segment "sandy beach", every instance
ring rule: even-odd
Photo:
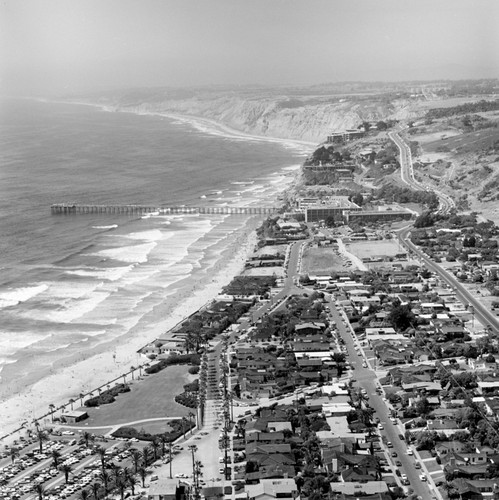
[[[249,229],[237,239],[238,251],[228,260],[218,262],[217,268],[213,274],[211,284],[201,287],[196,284],[168,302],[176,302],[166,319],[160,321],[154,326],[119,343],[100,346],[99,352],[86,359],[77,359],[65,362],[66,366],[54,367],[54,373],[4,402],[0,408],[0,420],[2,424],[2,435],[17,429],[25,420],[30,426],[34,418],[39,418],[48,412],[48,405],[53,404],[57,407],[68,403],[70,398],[77,400],[81,392],[88,392],[130,371],[130,367],[147,362],[147,357],[136,354],[138,349],[171,329],[178,323],[210,301],[220,292],[221,288],[229,283],[233,277],[242,271],[247,256],[253,252],[256,241],[256,233]],[[44,423],[49,423],[51,419],[47,416]],[[10,439],[16,439],[15,434]],[[5,442],[9,442],[8,437]]]
[[[147,330],[140,323],[119,340],[101,344],[87,352],[81,352],[52,366],[49,376],[44,377],[34,384],[24,388],[15,388],[15,395],[2,402],[0,408],[1,436],[5,435],[19,428],[22,423],[26,427],[33,426],[33,422],[47,414],[51,403],[58,408],[68,403],[71,398],[78,402],[80,393],[87,393],[130,371],[130,367],[147,362],[147,358],[136,353],[141,347],[172,329],[175,325],[213,299],[234,276],[242,272],[247,256],[254,251],[256,240],[255,228],[260,222],[254,217],[242,230],[237,232],[236,240],[230,247],[230,252],[218,261],[214,268],[210,270],[210,282],[185,285],[173,296],[166,295],[164,302],[155,314],[155,320],[148,322]],[[262,141],[278,142],[301,147],[312,147],[314,143],[248,135],[208,119],[157,113],[168,118],[187,122],[194,126],[196,122],[209,127],[214,134],[221,133]],[[5,444],[16,438],[15,434],[4,439]],[[50,416],[41,421],[45,424],[50,424]]]

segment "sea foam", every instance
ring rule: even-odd
[[[44,284],[38,285],[18,288],[6,292],[0,293],[0,308],[11,307],[27,301],[30,299],[47,290],[48,286]]]

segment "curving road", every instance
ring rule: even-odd
[[[431,190],[438,196],[440,203],[439,212],[446,213],[455,208],[455,204],[451,197],[442,192],[421,184],[415,179],[414,174],[411,151],[409,146],[402,138],[399,134],[399,131],[392,131],[388,133],[389,138],[396,144],[399,150],[400,154],[401,180],[411,188],[415,190]]]

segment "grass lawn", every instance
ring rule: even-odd
[[[338,256],[332,248],[322,247],[314,247],[312,248],[308,248],[304,251],[302,259],[302,273],[314,274],[326,274],[336,270],[343,270],[347,269],[343,264],[342,258]]]
[[[399,253],[405,253],[406,251],[399,245],[397,240],[393,239],[389,240],[369,241],[361,241],[351,242],[348,247],[349,251],[360,258],[371,257],[393,256]]]
[[[155,374],[146,376],[143,380],[134,382],[129,393],[118,394],[115,403],[103,405],[97,408],[86,408],[89,418],[82,422],[82,427],[91,426],[103,426],[161,417],[179,417],[188,414],[190,410],[180,405],[174,401],[174,396],[183,392],[183,386],[195,377],[188,374],[189,365],[173,365]]]
[[[168,423],[168,421],[164,421],[160,422],[153,422],[147,423],[137,424],[133,426],[135,429],[153,434],[161,434],[172,431],[172,429]]]

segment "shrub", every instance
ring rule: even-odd
[[[197,354],[183,354],[185,355],[172,354],[167,358],[162,360],[155,364],[145,369],[145,372],[149,374],[157,373],[167,367],[173,365],[185,364],[200,365],[200,356]]]
[[[194,394],[185,392],[175,396],[175,400],[177,403],[190,408],[197,408],[198,404],[197,396]]]
[[[193,366],[191,366],[188,371],[189,373],[194,375],[199,373],[200,369],[201,368],[197,365]]]
[[[120,428],[112,434],[114,437],[127,439],[134,438],[145,441],[151,441],[161,434],[153,434],[147,433],[142,430],[138,430],[133,427],[127,427],[125,426]],[[179,438],[183,433],[183,428],[186,432],[195,426],[195,423],[185,420],[178,419],[170,421],[169,424],[172,429],[172,431],[163,434],[166,438],[167,442],[172,442]]]
[[[109,404],[115,401],[115,398],[119,393],[128,392],[130,391],[130,386],[123,384],[119,384],[114,387],[106,391],[104,391],[99,395],[93,398],[88,399],[85,403],[85,406],[89,407],[93,407],[98,406],[104,404]]]

